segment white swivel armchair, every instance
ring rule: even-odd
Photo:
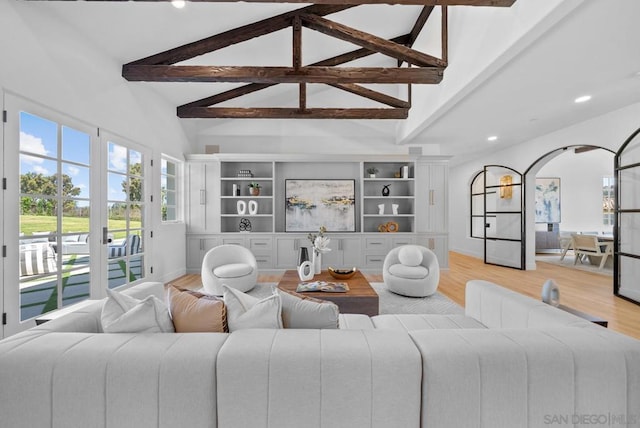
[[[221,245],[211,249],[205,254],[202,265],[201,276],[204,289],[206,293],[214,295],[223,295],[222,284],[226,285],[244,292],[251,290],[256,285],[258,270],[256,259],[252,252],[247,248],[237,245]]]
[[[439,264],[436,255],[430,250],[425,247],[414,245],[405,245],[392,249],[386,256],[383,266],[383,279],[385,284],[389,290],[397,294],[412,297],[423,297],[431,295],[436,291],[439,281]]]

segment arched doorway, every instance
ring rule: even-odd
[[[602,207],[605,182],[612,181],[614,175],[613,160],[615,152],[609,148],[592,145],[568,145],[548,152],[536,159],[524,172],[526,189],[525,200],[526,211],[525,218],[527,243],[526,250],[527,269],[535,269],[536,253],[548,251],[552,254],[557,254],[558,258],[550,257],[547,261],[560,262],[561,242],[574,233],[594,234],[598,235],[609,234],[613,231],[613,213],[610,219],[604,214]],[[550,218],[540,213],[540,198],[545,189],[545,183],[557,186],[558,202],[562,201],[557,213]],[[563,262],[572,265],[572,258]]]

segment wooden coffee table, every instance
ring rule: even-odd
[[[330,301],[338,305],[340,313],[349,313],[362,314],[374,316],[379,314],[379,297],[367,280],[359,270],[355,275],[347,280],[338,280],[332,277],[328,271],[322,271],[321,274],[315,275],[312,281],[345,282],[349,287],[349,291],[343,293],[329,292],[309,292],[299,293],[318,299]],[[287,270],[278,284],[278,288],[288,291],[295,291],[300,281],[298,274],[296,270]]]

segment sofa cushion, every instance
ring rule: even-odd
[[[170,313],[176,332],[228,332],[226,313],[226,308],[224,302],[221,298],[200,293],[195,291],[179,289],[171,285],[168,289],[168,300]]]
[[[161,300],[154,296],[149,296],[141,300],[135,298],[107,288],[108,297],[102,309],[101,319],[103,331],[107,333],[134,333],[143,332],[147,333],[162,332],[174,332],[174,327],[169,314],[168,308]]]
[[[339,316],[339,308],[335,303],[313,298],[296,293],[275,288],[274,292],[279,294],[282,302],[282,319],[284,328],[301,328],[305,329],[309,328],[332,329],[338,328]]]
[[[429,271],[426,267],[422,266],[409,266],[402,264],[395,264],[390,266],[388,270],[391,275],[403,278],[410,279],[422,279],[428,277]]]
[[[245,263],[233,263],[231,264],[227,264],[216,267],[213,271],[214,275],[219,278],[236,278],[245,276],[251,274],[254,268],[250,265]]]
[[[278,294],[274,294],[262,299],[255,298],[233,288],[223,285],[223,295],[224,301],[227,307],[227,315],[229,332],[233,332],[239,330],[253,328],[269,328],[282,329],[281,306],[281,299]]]
[[[403,265],[410,266],[417,266],[421,264],[423,259],[423,255],[419,248],[415,246],[410,245],[406,245],[401,248],[398,253],[398,259]]]
[[[462,315],[428,314],[384,314],[372,317],[371,320],[376,329],[384,329],[410,331],[430,329],[466,329],[475,328],[486,329],[486,326],[473,318]]]
[[[36,243],[21,245],[19,250],[20,254],[20,275],[23,276],[40,275],[38,274],[55,273],[57,269],[55,253],[47,241],[42,243]]]

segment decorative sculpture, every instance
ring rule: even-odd
[[[258,205],[257,201],[251,200],[248,203],[248,211],[250,215],[256,215],[258,212]]]
[[[247,206],[246,202],[241,200],[240,200],[238,201],[237,202],[237,213],[240,215],[244,215],[246,214]]]

